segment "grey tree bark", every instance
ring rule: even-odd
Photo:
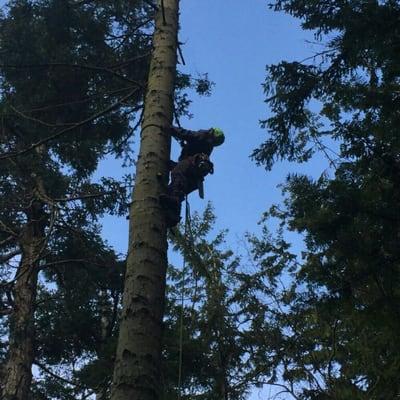
[[[176,75],[178,16],[179,0],[159,0],[153,43],[154,47],[150,67],[141,136],[141,140],[133,200],[130,211],[129,243],[122,313],[111,395],[112,400],[157,400],[161,398],[162,386],[160,381],[162,338],[162,322],[164,311],[166,271],[167,265],[167,229],[164,212],[158,197],[165,192],[168,178],[168,163],[170,156],[171,139],[164,128],[172,124],[173,112],[174,84]]]
[[[27,400],[29,397],[30,386],[32,378],[32,374],[31,370],[34,359],[34,314],[40,254],[44,243],[44,230],[42,204],[35,200],[27,213],[28,220],[21,234],[20,243],[22,250],[22,255],[16,277],[14,288],[14,304],[12,313],[10,317],[10,325],[8,359],[4,369],[5,375],[5,382],[2,395],[2,400]]]

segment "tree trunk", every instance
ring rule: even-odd
[[[229,383],[227,377],[227,367],[224,362],[223,359],[224,355],[220,353],[223,353],[222,352],[221,349],[217,350],[219,352],[218,357],[219,355],[218,366],[217,365],[218,372],[216,378],[216,388],[217,398],[221,400],[228,400],[229,398]],[[220,347],[220,343],[218,343],[218,347]]]
[[[167,230],[164,211],[159,200],[160,194],[165,193],[168,176],[168,163],[170,156],[171,138],[164,128],[172,124],[173,112],[174,85],[176,73],[176,60],[179,0],[165,0],[159,3],[153,40],[154,48],[150,67],[141,136],[141,141],[133,200],[130,212],[129,243],[122,312],[118,345],[115,363],[111,400],[158,400],[162,392],[160,380],[161,360],[162,321],[164,312],[165,288],[167,261]]]
[[[21,236],[21,240],[22,256],[16,277],[14,288],[14,300],[13,311],[10,318],[9,347],[8,356],[8,360],[5,367],[5,374],[6,378],[3,390],[2,400],[27,400],[29,397],[30,386],[32,378],[32,374],[31,370],[34,359],[34,314],[36,295],[39,266],[39,258],[44,239],[41,203],[34,202],[28,216],[28,221]]]
[[[101,320],[101,325],[100,342],[97,348],[97,354],[98,358],[102,357],[102,354],[104,350],[104,347],[108,340],[111,332],[109,328],[111,323],[110,316],[112,313],[110,305],[108,299],[107,290],[101,290],[99,296],[99,305]],[[107,400],[107,387],[103,384],[96,390],[95,397],[96,400]]]

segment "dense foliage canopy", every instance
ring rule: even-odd
[[[233,253],[225,232],[214,233],[215,214],[209,204],[202,215],[186,216],[184,223],[169,237],[174,251],[184,256],[184,266],[169,264],[163,350],[163,395],[165,399],[210,400],[240,400],[248,398],[254,386],[274,386],[287,397],[299,400],[390,400],[400,396],[398,333],[400,329],[400,133],[400,1],[390,0],[276,0],[269,8],[299,18],[303,29],[314,32],[316,53],[302,61],[285,61],[268,66],[264,86],[268,116],[261,123],[268,136],[251,155],[255,162],[270,171],[281,160],[300,163],[312,162],[316,154],[324,156],[327,164],[313,176],[289,174],[283,187],[284,203],[272,206],[262,218],[263,235],[247,235],[245,246],[249,256]],[[118,334],[126,262],[107,243],[102,234],[101,217],[108,213],[125,218],[134,181],[132,137],[140,123],[148,71],[155,4],[144,0],[10,0],[0,16],[0,392],[12,384],[10,365],[23,364],[26,372],[33,367],[33,380],[20,378],[34,400],[109,399]],[[192,86],[201,94],[209,95],[211,86],[206,76],[196,79],[179,72],[175,92],[175,119],[187,113],[190,100],[184,90]],[[132,170],[122,179],[94,176],[100,162],[108,157],[121,157]],[[300,251],[290,242],[294,232],[302,243]]]
[[[303,29],[313,30],[322,50],[313,57],[302,62],[285,62],[269,66],[265,89],[273,115],[263,122],[269,133],[268,140],[252,153],[257,162],[269,168],[279,159],[301,162],[308,161],[316,151],[324,153],[330,166],[318,179],[297,174],[289,176],[285,186],[285,207],[273,207],[266,216],[278,218],[284,227],[302,234],[305,239],[305,249],[300,258],[290,254],[283,235],[278,240],[278,249],[268,236],[256,245],[256,256],[269,271],[274,271],[270,285],[277,285],[279,276],[286,284],[276,293],[282,305],[277,321],[280,329],[283,351],[279,357],[283,367],[281,378],[287,382],[288,390],[301,399],[373,399],[396,398],[400,390],[397,373],[400,363],[398,345],[400,292],[399,247],[400,215],[399,211],[400,187],[399,83],[400,67],[399,58],[400,34],[398,24],[400,5],[398,1],[276,1],[273,6],[275,10],[287,12],[302,20]],[[283,253],[293,257],[289,263],[277,263],[274,257]]]

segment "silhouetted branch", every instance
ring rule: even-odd
[[[77,64],[61,63],[44,63],[42,64],[18,64],[20,65],[12,64],[0,64],[0,68],[9,69],[26,69],[49,68],[60,68],[64,67],[69,68],[86,70],[100,72],[104,72],[112,75],[119,79],[135,84],[139,86],[143,86],[140,83],[125,76],[118,73],[111,69],[107,67],[102,67],[90,65]]]
[[[28,147],[23,150],[10,152],[4,154],[0,156],[0,160],[21,156],[44,144],[56,139],[64,134],[84,125],[96,119],[101,117],[111,111],[118,107],[125,101],[129,99],[133,94],[139,90],[139,88],[135,88],[135,89],[118,101],[101,111],[74,125],[64,129],[35,143]]]

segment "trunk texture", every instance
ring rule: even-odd
[[[162,127],[167,127],[172,123],[173,111],[174,84],[176,73],[176,61],[179,0],[166,0],[159,2],[153,44],[154,48],[150,67],[141,136],[141,141],[132,206],[130,212],[129,243],[120,331],[114,370],[111,400],[157,400],[161,398],[162,389],[160,380],[161,362],[162,321],[164,312],[164,305],[167,259],[167,230],[164,211],[161,206],[159,199],[160,194],[165,193],[168,176],[168,163],[170,156],[171,138]]]
[[[107,295],[107,291],[100,290],[100,296],[99,294],[100,300],[101,329],[100,342],[98,347],[97,354],[98,357],[101,357],[106,343],[110,335],[110,323],[111,325],[110,316],[111,312],[110,311],[110,306]],[[95,392],[95,400],[107,400],[107,387],[102,386]]]
[[[28,222],[22,234],[21,239],[22,256],[18,270],[14,287],[14,305],[10,321],[9,345],[8,358],[5,368],[5,376],[6,378],[3,390],[2,400],[27,400],[29,397],[30,386],[32,378],[32,374],[31,370],[34,359],[34,315],[38,274],[39,268],[39,257],[44,241],[41,204],[34,202],[32,207],[28,216]]]

